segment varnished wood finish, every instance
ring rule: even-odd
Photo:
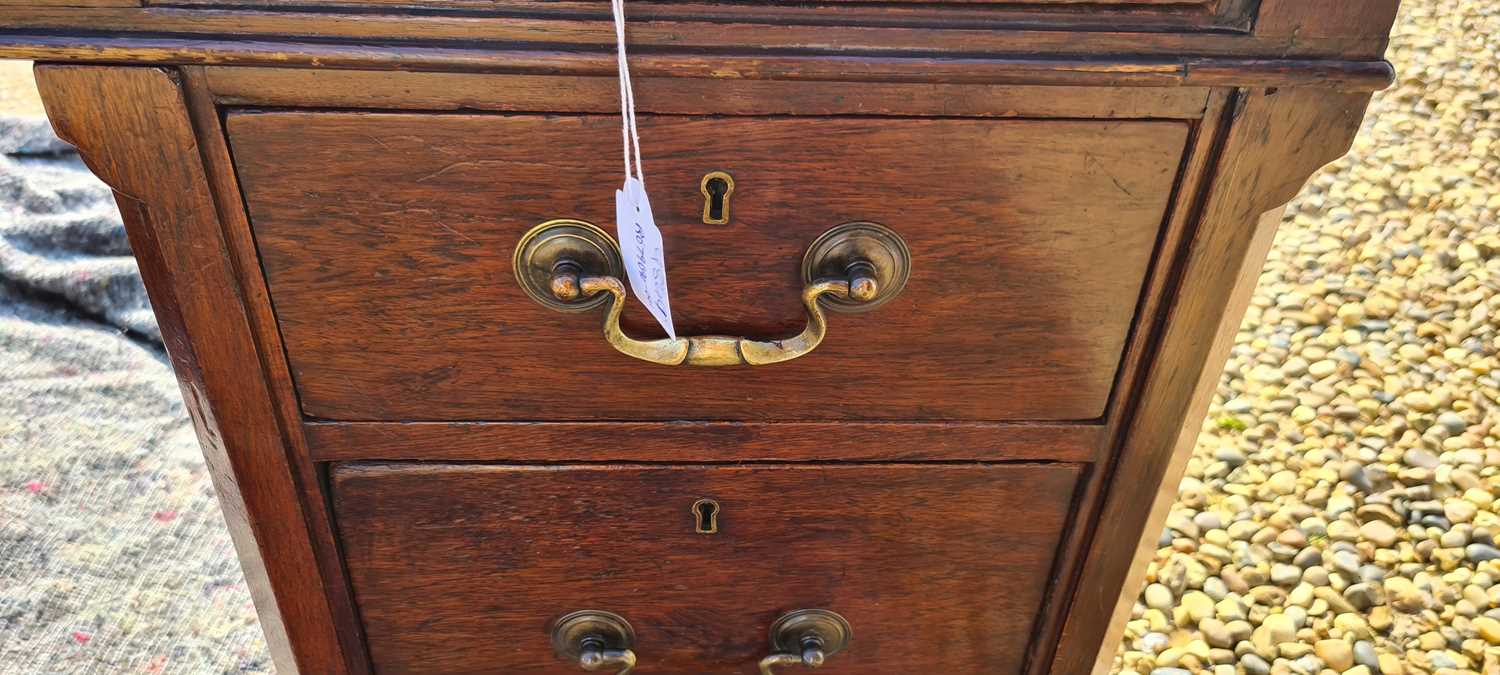
[[[1199,87],[1126,88],[920,83],[818,82],[771,80],[715,80],[633,77],[637,111],[663,114],[925,116],[1014,118],[1018,117],[1200,119],[1211,90]],[[203,67],[209,86],[220,105],[438,111],[469,110],[616,114],[619,110],[618,83],[614,77],[508,76],[499,87],[495,76],[479,74],[218,67]]]
[[[144,3],[139,0],[15,0],[4,4],[21,7],[38,8],[71,8],[118,7],[141,7]]]
[[[860,465],[748,467],[659,466],[535,467],[354,464],[334,470],[334,502],[377,673],[571,673],[578,667],[556,661],[547,642],[547,623],[574,609],[602,609],[625,615],[637,632],[641,672],[688,675],[750,673],[768,648],[767,629],[781,612],[810,607],[833,609],[854,626],[854,644],[818,671],[830,673],[1018,673],[1078,475],[1071,465]],[[690,506],[704,496],[720,502],[718,535],[696,534]]]
[[[1310,3],[1305,0],[1260,0],[1256,20],[1209,27],[1201,14],[1175,5],[1125,11],[1099,11],[1098,6],[1078,5],[1073,12],[960,11],[893,5],[826,7],[785,4],[771,8],[764,4],[630,3],[629,41],[638,49],[745,47],[825,51],[1047,55],[1181,55],[1286,59],[1379,59],[1397,0],[1367,0],[1356,3]],[[68,47],[135,49],[128,59],[208,57],[206,40],[231,34],[238,40],[253,36],[267,45],[218,45],[215,58],[264,59],[266,65],[284,64],[307,46],[290,43],[352,38],[402,54],[408,68],[415,52],[400,49],[413,39],[494,49],[522,43],[606,47],[614,40],[608,14],[598,2],[537,2],[533,0],[498,0],[494,5],[506,15],[498,17],[472,13],[413,13],[397,7],[357,12],[329,7],[311,18],[305,11],[275,11],[276,3],[234,2],[235,10],[193,7],[194,0],[175,0],[172,7],[127,8],[37,7],[32,0],[0,0],[0,23],[22,32],[0,36],[0,43],[19,50],[31,46],[30,58],[91,58]],[[162,33],[189,36],[191,45],[175,55],[150,51],[143,39]],[[40,44],[34,38],[68,33],[67,40]],[[338,65],[324,57],[319,66]]]
[[[913,251],[913,273],[902,295],[873,312],[832,316],[829,336],[814,354],[795,361],[734,372],[660,367],[620,356],[599,335],[600,315],[560,314],[530,301],[513,281],[509,252],[523,233],[541,221],[567,216],[607,224],[613,219],[612,187],[600,181],[616,172],[617,116],[448,116],[274,113],[232,115],[227,128],[304,412],[314,417],[340,420],[633,419],[1094,419],[1103,412],[1183,148],[1187,126],[1173,122],[1090,122],[695,118],[643,117],[641,127],[655,210],[672,256],[673,306],[679,333],[781,337],[802,329],[799,269],[803,249],[827,228],[852,220],[876,220],[901,233]],[[736,177],[733,223],[702,226],[700,178],[714,169]],[[627,330],[647,336],[656,332],[637,306],[626,313]],[[1082,226],[1104,218],[1109,228]]]
[[[50,66],[37,68],[36,81],[57,134],[78,147],[87,165],[115,191],[165,343],[272,652],[282,673],[333,674],[348,672],[327,590],[338,586],[317,562],[312,541],[320,535],[311,528],[302,480],[288,463],[286,433],[274,411],[266,376],[241,299],[243,292],[230,261],[184,96],[176,74],[162,69]]]
[[[912,424],[888,423],[621,422],[443,423],[350,423],[310,422],[304,427],[311,455],[317,461],[382,460],[550,462],[555,463],[618,461],[695,462],[784,461],[991,461],[1018,460],[1091,461],[1102,447],[1104,427],[1097,425],[961,423]]]
[[[674,307],[686,328],[761,335],[796,328],[795,271],[806,242],[841,219],[880,219],[910,238],[919,276],[898,302],[866,316],[834,315],[828,345],[777,370],[657,374],[603,346],[598,315],[552,315],[521,298],[506,267],[515,237],[543,217],[583,216],[609,228],[618,161],[612,23],[598,0],[166,0],[0,0],[0,56],[112,65],[44,68],[40,80],[58,128],[115,190],[281,673],[572,672],[545,645],[546,621],[603,598],[642,628],[642,672],[753,672],[772,618],[796,605],[826,605],[855,621],[855,646],[822,672],[1085,672],[1106,667],[1279,210],[1312,171],[1344,150],[1371,91],[1392,78],[1382,56],[1397,0],[1344,3],[1268,0],[775,3],[630,0],[628,28],[654,202],[672,240]],[[699,225],[699,178],[727,168],[738,182],[730,225]],[[730,498],[722,539],[691,534],[685,496]],[[913,613],[942,638],[903,658],[893,624]],[[631,330],[651,331],[633,309]]]
[[[1115,458],[1129,417],[1122,413],[1134,408],[1133,384],[1139,382],[1150,362],[1145,356],[1153,351],[1163,326],[1156,318],[1174,293],[1177,271],[1172,263],[1198,219],[1204,187],[1210,178],[1208,169],[1214,161],[1219,148],[1230,92],[1217,90],[1208,105],[1202,120],[1195,128],[1180,175],[1176,195],[1138,313],[1137,324],[1127,348],[1117,386],[1106,412],[1105,423],[1089,475],[1076,503],[1075,513],[1095,513],[1109,483],[1104,479]],[[1054,570],[1054,586],[1063,590],[1052,595],[1039,627],[1039,638],[1033,646],[1030,673],[1047,673],[1059,636],[1059,628],[1068,615],[1065,611],[1083,560],[1084,547],[1094,532],[1088,527],[1075,527],[1066,532],[1059,561]]]
[[[271,394],[279,426],[286,431],[284,438],[289,469],[295,474],[306,511],[314,554],[326,584],[322,590],[327,597],[350,675],[364,675],[369,673],[361,630],[344,573],[340,552],[333,531],[331,513],[323,491],[323,468],[315,463],[302,432],[300,413],[259,265],[218,111],[207,89],[204,74],[200,68],[185,68],[182,73],[182,87],[190,116],[198,131],[199,147],[204,160],[204,169],[217,208],[226,249],[246,300],[244,309],[262,360],[267,386]]]
[[[1048,60],[1031,57],[1001,58],[956,55],[948,58],[830,54],[769,56],[737,54],[702,56],[642,53],[631,57],[632,72],[644,76],[669,77],[871,82],[1153,86],[1315,86],[1354,91],[1369,91],[1387,86],[1394,75],[1385,61],[1295,61],[1268,59],[1187,58],[1112,60],[1094,59]],[[512,50],[479,51],[452,47],[407,46],[389,49],[343,44],[263,42],[206,43],[184,38],[61,38],[48,35],[0,33],[0,58],[40,58],[63,61],[130,61],[183,65],[297,66],[348,69],[385,69],[605,76],[615,72],[614,57],[605,53]]]
[[[910,6],[938,5],[940,9],[959,14],[989,5],[1010,8],[1009,16],[1054,16],[1058,22],[1076,21],[1101,14],[1127,17],[1145,14],[1198,16],[1213,13],[1237,12],[1244,19],[1243,13],[1254,4],[1253,0],[888,0],[888,8],[910,10]],[[282,7],[305,8],[391,8],[464,9],[472,12],[515,10],[546,11],[553,3],[576,12],[600,13],[605,0],[573,0],[543,3],[532,0],[165,0],[150,3],[164,5]],[[775,4],[748,0],[720,0],[693,4],[696,8],[709,8],[730,12],[755,9],[762,19],[782,18],[783,9]],[[647,17],[672,11],[670,3],[642,2],[631,7]],[[830,13],[845,12],[851,3],[865,3],[869,0],[819,0],[823,10]],[[15,0],[24,4],[37,0]]]
[[[1117,463],[1109,475],[1110,487],[1096,522],[1110,524],[1107,530],[1095,529],[1052,670],[1063,673],[1108,672],[1110,653],[1094,646],[1117,642],[1143,571],[1193,444],[1218,373],[1269,247],[1281,206],[1291,199],[1313,171],[1346,152],[1358,128],[1370,96],[1302,90],[1244,92],[1237,102],[1198,228],[1182,253],[1178,286],[1194,292],[1176,295],[1163,312],[1164,331],[1155,349],[1155,360],[1140,386]],[[1133,489],[1139,485],[1160,485],[1160,491]],[[1138,541],[1137,547],[1121,546],[1123,541]]]

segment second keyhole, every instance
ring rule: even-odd
[[[718,501],[706,498],[697,500],[692,506],[692,511],[695,521],[695,532],[701,534],[715,534],[718,530],[717,518],[720,508]]]

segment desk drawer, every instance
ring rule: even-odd
[[[853,642],[819,673],[1020,673],[1079,475],[1073,464],[677,466],[583,466],[537,467],[482,465],[341,464],[333,470],[333,500],[347,564],[377,674],[572,673],[579,667],[558,660],[549,642],[549,628],[575,610],[604,610],[623,616],[633,627],[640,672],[691,675],[757,672],[756,663],[770,652],[767,630],[780,615],[799,609],[827,609],[842,615],[852,628]],[[699,499],[716,505],[714,528],[704,528]]]
[[[719,334],[774,338],[796,334],[808,320],[800,300],[803,251],[828,228],[852,221],[876,221],[902,236],[910,251],[910,277],[902,294],[871,312],[832,315],[824,344],[798,360],[751,368],[669,367],[637,361],[614,351],[600,335],[601,313],[563,314],[534,303],[517,285],[511,256],[523,234],[543,221],[570,217],[613,229],[613,193],[620,179],[618,117],[603,115],[484,115],[245,112],[230,115],[227,129],[293,376],[306,414],[332,420],[898,419],[1083,420],[1099,418],[1109,397],[1183,151],[1189,125],[1174,121],[1069,121],[964,119],[645,116],[640,127],[654,209],[665,238],[678,334]],[[726,223],[705,223],[703,180],[714,171],[733,177]],[[633,298],[625,310],[624,329],[638,336],[661,335]]]

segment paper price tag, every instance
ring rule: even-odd
[[[670,337],[676,338],[671,312],[667,284],[664,250],[662,236],[654,220],[644,186],[637,178],[628,177],[622,189],[616,191],[616,220],[618,237],[631,291],[647,308]]]

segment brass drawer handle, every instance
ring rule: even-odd
[[[552,642],[555,653],[562,659],[576,662],[582,670],[591,671],[617,666],[621,668],[615,675],[629,675],[636,665],[636,656],[631,649],[636,638],[633,629],[624,618],[614,613],[597,610],[583,610],[570,613],[557,621],[552,632]]]
[[[774,675],[773,668],[779,665],[804,665],[811,668],[818,668],[830,657],[844,649],[852,638],[852,629],[843,617],[832,611],[820,609],[801,609],[785,614],[774,622],[771,629],[772,653],[759,662],[760,675]]]
[[[802,302],[807,314],[807,325],[799,334],[787,338],[762,340],[744,337],[712,335],[642,340],[626,335],[619,323],[627,297],[618,247],[612,237],[592,224],[581,220],[561,219],[542,223],[523,236],[516,249],[513,264],[520,287],[534,300],[556,311],[585,311],[608,302],[603,328],[606,341],[624,355],[658,364],[701,366],[762,365],[792,360],[813,351],[824,339],[827,329],[825,309],[844,312],[868,311],[894,297],[903,289],[909,274],[909,251],[900,236],[880,224],[855,221],[834,227],[814,241],[804,256]]]

